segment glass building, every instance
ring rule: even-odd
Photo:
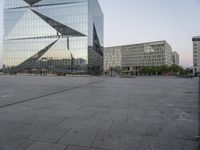
[[[33,73],[72,74],[92,74],[94,75],[101,74],[103,70],[103,13],[97,0],[6,0],[4,8],[4,25],[3,58],[3,69],[5,73],[10,73],[14,74],[19,73]]]

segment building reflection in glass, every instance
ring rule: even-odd
[[[24,0],[5,0],[4,19],[4,43],[3,54],[4,72],[11,73],[42,73],[65,74],[69,73],[80,74],[100,74],[103,69],[103,16],[98,0]]]

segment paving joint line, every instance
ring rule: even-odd
[[[34,142],[30,144],[23,149],[24,150],[26,150],[32,146],[35,142],[31,141]]]
[[[56,142],[56,143],[60,143],[58,142],[68,133],[73,129],[71,128],[67,130]]]
[[[150,150],[154,150],[152,148],[152,146],[150,142],[149,136],[147,136],[147,140],[149,145]]]
[[[83,146],[76,144],[68,144],[68,145],[67,149],[63,149],[66,150],[71,146],[79,147],[80,148],[85,148],[83,149],[87,148],[87,150],[92,149],[90,148],[97,150],[111,150],[113,149],[102,148],[91,146],[93,147]]]
[[[90,145],[90,147],[92,147],[96,140],[99,133],[100,133],[100,129],[96,132],[95,136]]]
[[[113,119],[109,127],[108,131],[109,133],[112,129],[114,123]]]
[[[40,98],[43,98],[54,95],[66,92],[73,90],[78,89],[89,86],[90,85],[104,81],[105,81],[105,79],[103,80],[97,81],[88,83],[80,86],[76,86],[74,87],[65,89],[58,91],[43,95],[35,97],[29,99],[23,100],[16,102],[8,104],[1,106],[0,105],[0,109],[3,108],[19,104],[31,101],[36,100]]]
[[[68,145],[63,149],[66,150],[69,148],[69,145]]]
[[[26,147],[24,150],[26,150],[36,143],[38,142],[41,143],[56,144],[66,146],[65,149],[68,145],[61,143],[50,142],[48,141],[38,140],[28,139],[25,141],[33,142],[33,143]]]
[[[68,116],[66,117],[55,125],[58,126],[64,122],[65,121],[71,118]]]

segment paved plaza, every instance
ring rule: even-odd
[[[0,76],[0,150],[198,150],[199,91],[198,82],[198,78],[188,79],[181,79],[173,77],[141,77],[129,79],[125,78],[83,77],[52,77],[30,76]]]

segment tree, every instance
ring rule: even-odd
[[[185,75],[186,73],[184,69],[185,68],[179,67],[179,71],[178,71],[180,75]]]
[[[163,65],[161,66],[160,67],[160,71],[163,76],[165,74],[168,73],[168,66],[167,65]]]
[[[180,66],[174,64],[170,66],[167,65],[157,66],[142,67],[140,71],[140,74],[151,75],[165,75],[167,73],[173,73],[173,75],[177,74],[181,75],[192,74],[192,69],[189,68],[185,69]]]
[[[152,66],[151,69],[153,75],[157,75],[158,69],[156,66]]]
[[[169,71],[174,73],[178,73],[179,72],[179,68],[181,68],[177,65],[173,64],[174,65],[169,66]]]
[[[162,68],[160,66],[156,66],[156,73],[157,75],[161,75],[162,73],[160,68]]]
[[[185,71],[187,75],[192,74],[193,74],[193,69],[189,68],[186,68]]]
[[[150,70],[149,72],[149,67],[142,67],[140,71],[141,74],[145,74],[145,75],[149,74]]]

